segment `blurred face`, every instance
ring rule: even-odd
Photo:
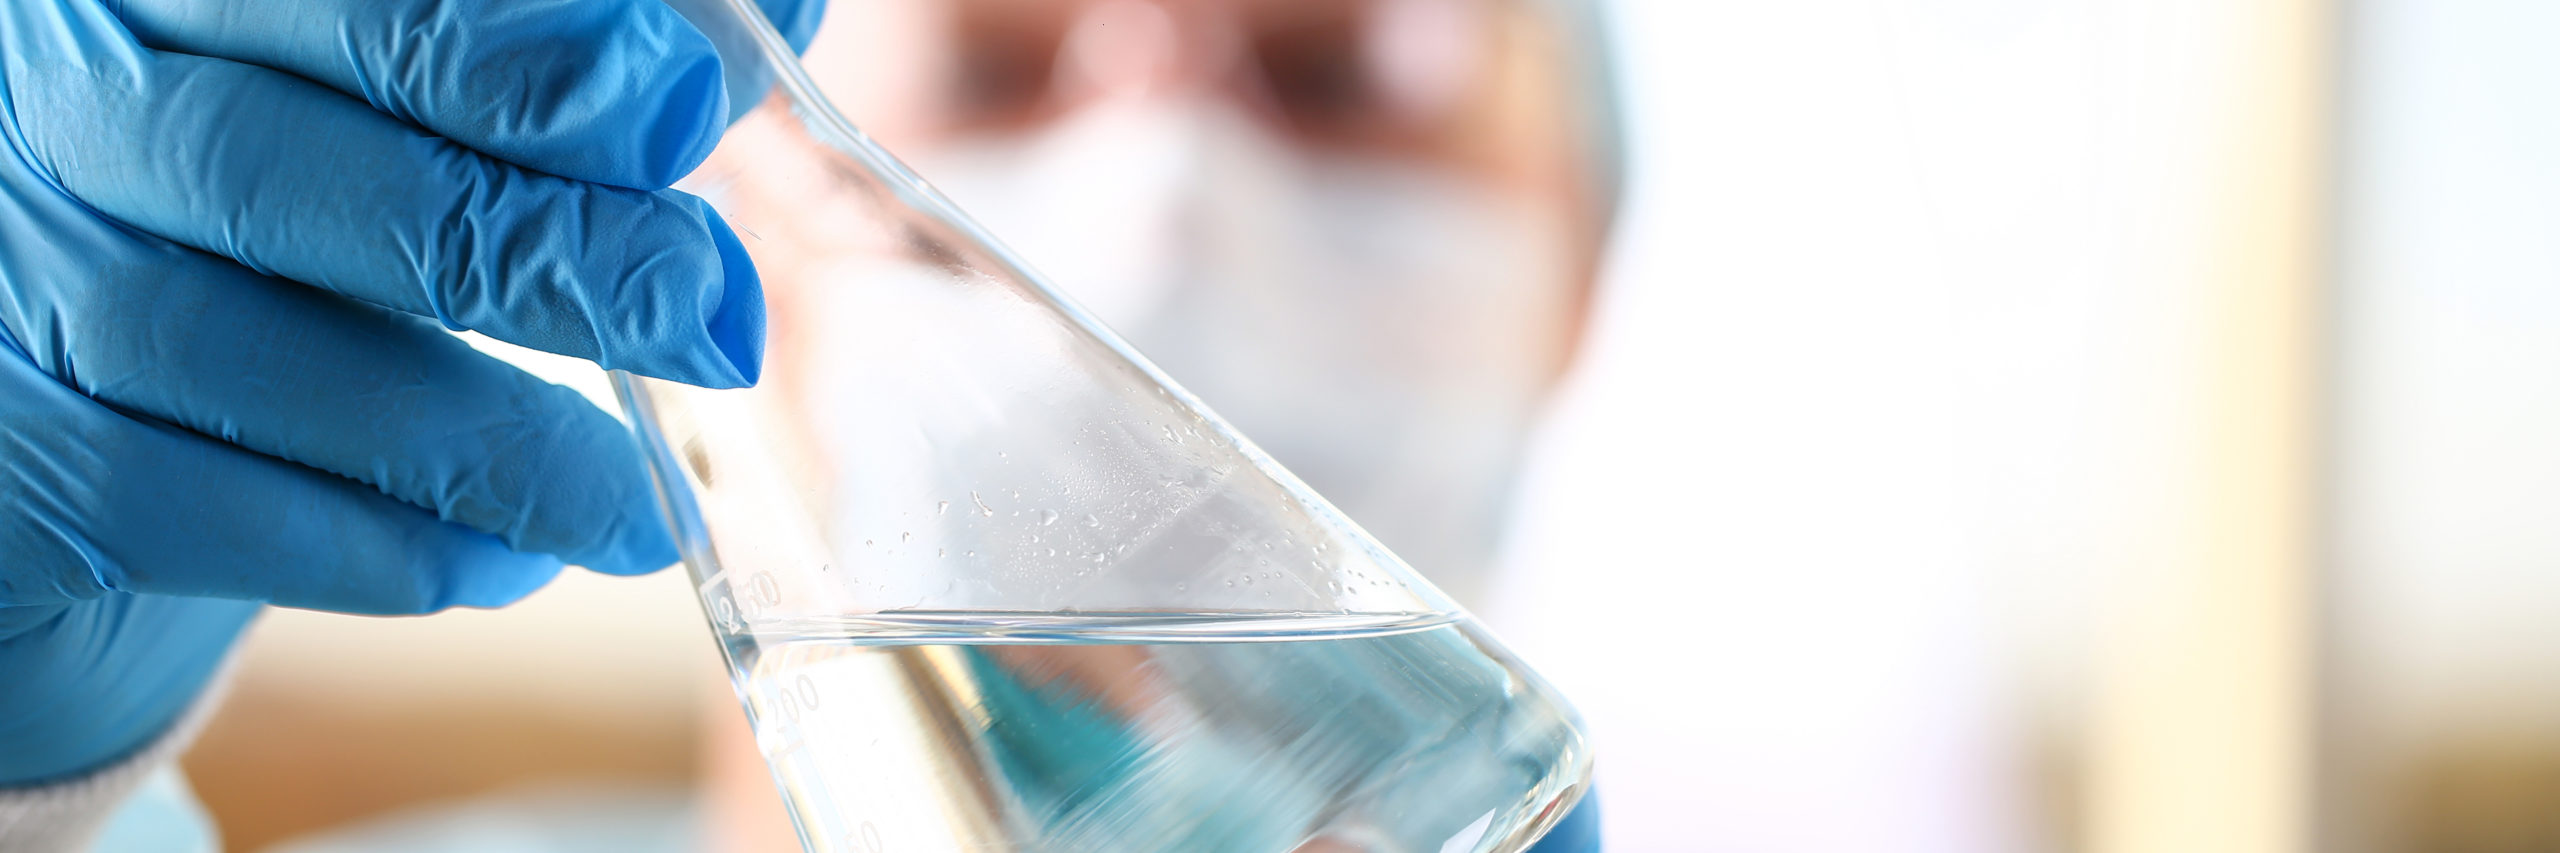
[[[830,99],[1048,277],[1462,603],[1479,593],[1516,458],[1538,403],[1567,361],[1580,325],[1604,220],[1582,131],[1575,44],[1524,0],[837,0],[805,62]],[[715,711],[712,744],[715,849],[790,849],[790,830],[738,714]],[[840,353],[810,352],[804,370],[821,371]]]
[[[1473,595],[1493,544],[1511,471],[1536,404],[1566,361],[1579,326],[1600,229],[1574,102],[1574,48],[1541,10],[1503,0],[875,0],[836,8],[807,56],[812,74],[841,108],[1080,302],[1398,552],[1463,600]]]
[[[1567,91],[1573,50],[1545,14],[1508,0],[877,0],[834,13],[808,63],[831,95],[857,122],[897,150],[921,152],[957,139],[1033,135],[1105,104],[1135,98],[1215,100],[1236,110],[1289,146],[1335,155],[1389,158],[1439,168],[1559,206],[1587,208],[1583,153],[1575,149],[1565,99],[1589,94]]]

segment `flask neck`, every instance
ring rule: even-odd
[[[861,185],[864,193],[898,212],[888,217],[985,246],[1013,266],[1021,263],[960,209],[838,111],[802,67],[798,52],[755,0],[664,0],[710,39],[721,59],[733,134],[783,133],[803,143],[779,147],[825,160],[826,164],[732,164],[730,168],[754,168],[782,172],[823,173]],[[749,113],[771,110],[780,121],[765,123],[745,121]],[[799,0],[806,5],[820,0]]]
[[[795,52],[754,0],[663,0],[709,39],[720,57],[729,101],[730,120],[734,122],[769,96],[779,80],[797,69]]]

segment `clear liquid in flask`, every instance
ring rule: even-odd
[[[1187,614],[911,614],[766,626],[733,642],[759,739],[810,850],[903,851],[999,850],[1256,853],[1507,851],[1526,847],[1577,800],[1590,758],[1568,706],[1469,620],[1448,615]]]

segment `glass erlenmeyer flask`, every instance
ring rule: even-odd
[[[760,99],[684,186],[710,200],[737,230],[763,277],[770,319],[765,377],[757,389],[712,391],[618,374],[615,383],[645,447],[694,581],[805,847],[813,851],[1511,851],[1526,847],[1580,798],[1591,761],[1571,708],[1450,601],[1064,297],[828,106],[748,0],[678,3],[722,48],[734,92]]]

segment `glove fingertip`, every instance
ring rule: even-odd
[[[704,217],[718,251],[722,269],[721,290],[707,317],[706,326],[713,343],[734,373],[734,387],[753,386],[760,378],[765,332],[766,315],[760,279],[753,262],[734,231],[706,203],[703,207]]]
[[[724,132],[729,111],[727,90],[719,57],[707,44],[684,59],[667,86],[667,98],[652,120],[648,121],[639,144],[640,174],[634,188],[661,190],[685,176],[709,156]]]
[[[733,231],[702,200],[671,190],[658,195],[677,205],[690,206],[682,214],[652,220],[647,227],[664,230],[645,242],[647,257],[628,266],[632,273],[606,279],[617,283],[612,292],[592,298],[584,314],[605,321],[596,325],[595,360],[604,367],[707,388],[736,388],[754,385],[760,375],[765,333],[765,308],[756,269]]]
[[[563,570],[564,562],[556,556],[534,552],[522,552],[509,549],[496,539],[484,534],[477,536],[484,544],[455,555],[444,569],[442,595],[427,609],[431,611],[457,607],[488,609],[503,607],[521,600],[546,585]]]
[[[602,574],[628,576],[650,574],[676,563],[679,557],[673,538],[660,515],[653,495],[644,492],[639,500],[621,515],[608,535],[586,553],[568,556],[571,562]]]
[[[805,52],[814,38],[826,5],[825,0],[759,0],[759,4],[780,33],[795,52]]]

